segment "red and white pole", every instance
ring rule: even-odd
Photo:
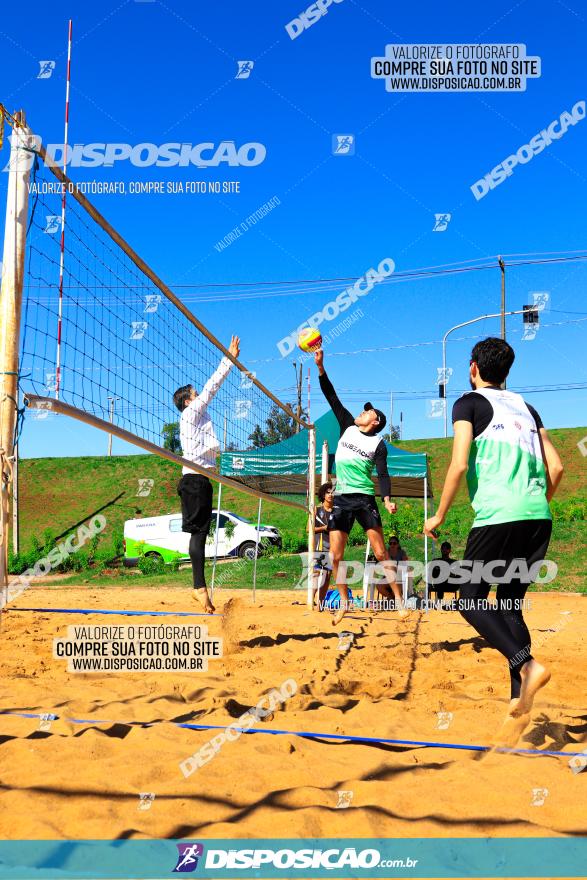
[[[66,197],[66,184],[63,185],[61,208],[61,230],[60,253],[59,278],[58,319],[55,388],[55,395],[58,400],[61,383],[61,349],[62,327],[63,301],[64,266],[65,232]],[[66,174],[67,170],[68,137],[69,121],[70,84],[71,64],[72,29],[72,20],[69,20],[68,33],[68,43],[66,85],[65,115],[64,132],[63,173]]]

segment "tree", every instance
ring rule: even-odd
[[[398,441],[401,439],[400,434],[400,427],[395,425],[391,425],[389,433],[384,434],[383,437],[384,441],[389,442]]]
[[[266,439],[265,435],[260,426],[257,424],[253,432],[249,435],[249,439],[252,443],[253,448],[263,448],[266,444]]]
[[[268,416],[266,420],[266,429],[262,430],[259,424],[256,425],[254,430],[248,439],[251,441],[254,448],[260,448],[277,443],[292,436],[296,433],[296,423],[295,419],[282,410],[276,403],[271,408]],[[304,418],[304,412],[301,417]]]
[[[163,448],[175,453],[181,454],[182,450],[181,447],[179,431],[179,422],[165,423],[162,430],[162,435],[164,439]]]

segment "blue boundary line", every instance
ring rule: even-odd
[[[221,617],[224,615],[218,614],[208,614],[204,612],[185,612],[163,611],[130,611],[120,610],[86,609],[50,608],[31,608],[11,607],[7,610],[14,612],[64,613],[79,614],[105,614],[129,616],[168,616],[181,617],[190,616]]]
[[[488,746],[448,743],[429,741],[406,740],[314,732],[295,731],[276,729],[247,728],[235,727],[231,724],[226,725],[194,724],[183,722],[168,722],[179,728],[194,730],[225,730],[228,726],[241,733],[276,735],[288,735],[311,739],[327,739],[341,741],[363,743],[402,745],[435,748],[444,748],[460,750],[483,752],[491,751],[493,747]],[[495,751],[501,753],[561,757],[568,757],[583,756],[586,752],[567,752],[531,749],[516,749],[496,747]],[[150,727],[160,722],[144,722],[136,721],[126,722],[98,719],[79,719],[64,717],[63,720],[76,724],[124,724],[125,726]],[[0,711],[0,717],[5,716],[29,718],[41,718],[45,717],[49,720],[58,720],[61,716],[48,713],[24,713]]]

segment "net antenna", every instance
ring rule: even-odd
[[[61,353],[61,345],[63,302],[63,292],[65,245],[65,229],[67,189],[64,185],[62,193],[61,208],[61,236],[59,278],[59,297],[56,364],[55,383],[55,398],[59,398],[61,367],[60,359]],[[63,161],[63,173],[66,174],[68,153],[69,111],[70,101],[71,59],[72,33],[72,20],[69,19],[66,81],[65,115],[64,126]]]
[[[308,511],[307,487],[314,428],[274,394],[217,339],[111,225],[47,153],[39,140],[12,117],[14,124],[6,222],[5,270],[2,287],[2,385],[3,389],[2,424],[3,473],[8,474],[16,421],[16,394],[19,369],[25,402],[33,418],[52,418],[54,414],[65,415],[206,476],[217,483],[261,499]],[[202,467],[184,458],[179,443],[179,412],[173,402],[174,392],[189,384],[200,394],[224,359],[229,372],[206,408],[218,442],[213,469]],[[67,237],[60,228],[63,188],[67,193]],[[109,422],[108,397],[118,397],[115,422]],[[21,301],[25,304],[19,368],[18,347]],[[285,448],[295,434],[296,450]],[[26,160],[18,168],[19,152]]]

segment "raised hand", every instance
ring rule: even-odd
[[[232,335],[230,344],[228,349],[230,353],[233,357],[238,358],[240,351],[240,339],[237,335]]]

